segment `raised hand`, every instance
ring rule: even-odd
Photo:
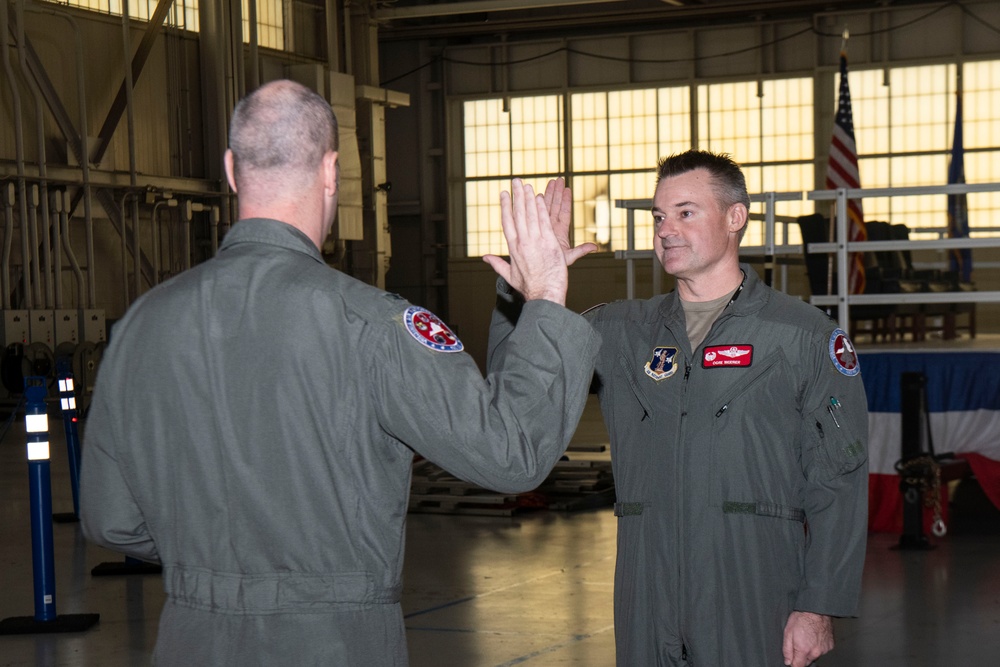
[[[518,179],[512,179],[511,192],[501,192],[501,220],[510,253],[510,263],[495,255],[487,255],[482,258],[502,277],[527,300],[544,299],[564,305],[568,282],[568,261],[564,249],[568,247],[568,240],[563,244],[557,234],[549,215],[549,206],[543,196],[535,194],[531,186]],[[559,191],[557,215],[569,219],[569,213],[563,213],[564,190]],[[571,208],[568,202],[564,207]]]
[[[585,243],[575,247],[570,246],[569,237],[572,215],[572,194],[570,189],[566,186],[563,178],[549,180],[544,195],[544,199],[553,229],[563,250],[567,266],[571,265],[579,258],[598,249],[594,243]]]

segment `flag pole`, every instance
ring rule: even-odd
[[[835,241],[835,227],[834,223],[836,216],[836,200],[832,200],[830,204],[830,209],[828,229],[828,239],[831,244]],[[832,279],[834,258],[832,254],[828,254],[827,287],[827,294],[833,294],[833,290]],[[846,55],[847,42],[849,38],[849,28],[845,26],[842,33],[842,41],[840,49],[840,54],[842,58]]]

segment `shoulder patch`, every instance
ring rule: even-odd
[[[408,332],[416,341],[433,350],[441,352],[460,352],[465,348],[454,333],[436,316],[428,310],[415,306],[409,306],[404,313],[403,322]]]
[[[856,351],[846,332],[838,328],[831,333],[829,343],[829,355],[837,371],[846,376],[854,376],[859,374],[861,369]]]

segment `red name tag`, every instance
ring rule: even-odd
[[[746,367],[751,365],[753,356],[753,345],[723,345],[721,346],[714,346],[705,348],[703,359],[703,368],[728,367]]]

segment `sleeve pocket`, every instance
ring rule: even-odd
[[[852,427],[853,420],[849,418],[843,407],[824,406],[813,411],[809,416],[815,435],[815,441],[812,447],[805,453],[807,477],[813,477],[818,473],[829,479],[850,473],[859,468],[868,459],[864,441]]]

